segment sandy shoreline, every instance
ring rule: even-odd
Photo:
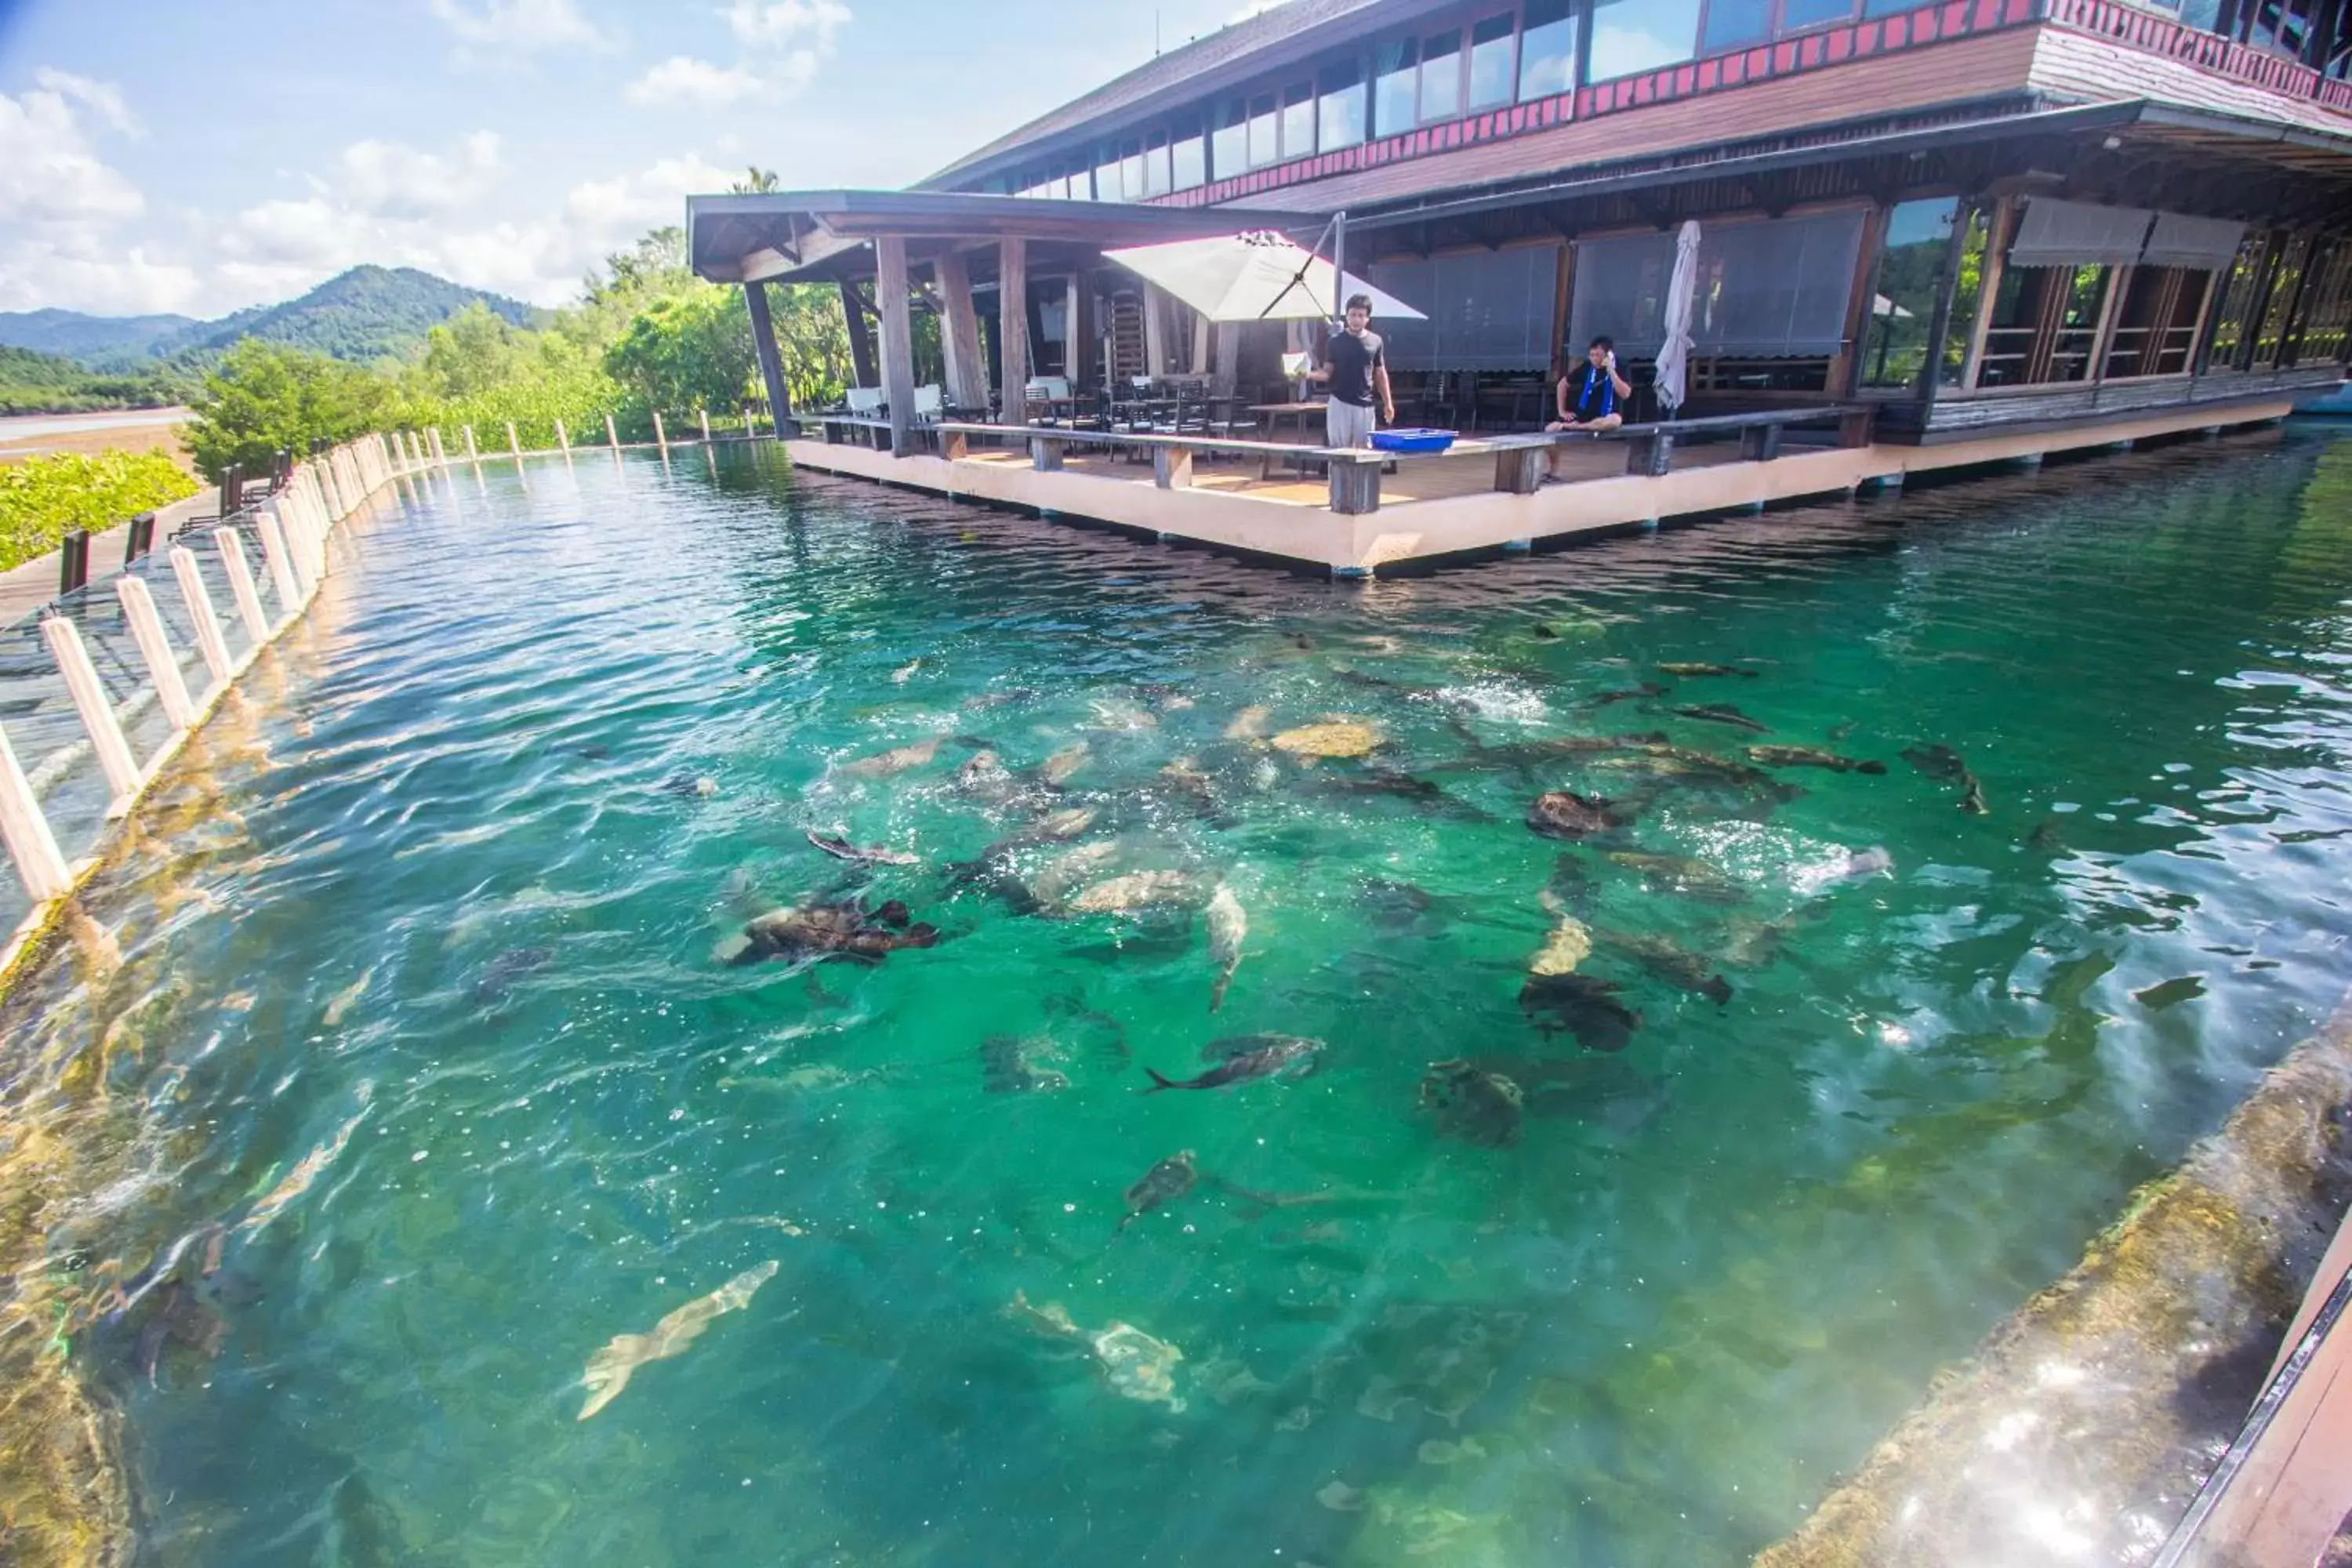
[[[0,465],[64,452],[91,455],[113,449],[142,451],[160,447],[193,473],[193,466],[178,441],[179,426],[190,416],[184,408],[100,411],[79,416],[31,416],[0,418]]]

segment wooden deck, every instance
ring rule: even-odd
[[[1669,518],[1749,510],[1801,498],[1849,494],[1868,484],[1900,484],[1906,473],[2037,458],[2042,454],[2284,418],[2293,408],[2284,395],[2227,406],[2179,408],[2054,431],[1986,437],[1927,447],[1884,444],[1851,447],[1789,448],[1771,461],[1744,461],[1732,442],[1676,448],[1665,475],[1628,475],[1621,440],[1570,444],[1563,467],[1571,480],[1523,495],[1496,491],[1492,454],[1403,460],[1382,482],[1378,510],[1355,516],[1332,511],[1327,480],[1314,475],[1261,479],[1255,461],[1199,458],[1189,488],[1160,489],[1150,466],[1105,450],[1070,450],[1059,469],[1039,472],[1024,452],[978,447],[961,459],[924,454],[900,458],[867,447],[801,437],[784,443],[795,465],[946,495],[1129,528],[1160,539],[1231,550],[1357,578],[1409,561],[1533,547],[1534,542],[1641,525]]]

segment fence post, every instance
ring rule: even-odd
[[[127,526],[124,565],[152,552],[156,515],[152,510],[135,514]]]
[[[757,431],[752,405],[747,402],[741,405],[741,415],[744,429],[744,439],[749,440],[757,439]]]
[[[571,450],[566,428],[562,420],[559,418],[554,421],[555,433],[562,452],[568,458]]]
[[[508,421],[505,426],[509,436],[510,454],[520,463],[522,455],[516,426],[513,421]]]
[[[117,578],[117,590],[134,638],[150,670],[164,716],[175,731],[186,731],[195,721],[194,706],[148,585],[142,576],[126,574]]]
[[[608,439],[608,446],[617,452],[620,445],[618,441],[614,423],[612,416],[608,411],[604,416],[604,424]]]
[[[169,556],[193,622],[198,648],[216,685],[229,680],[232,668],[224,636],[194,552],[184,545],[174,545]]]
[[[214,537],[221,553],[233,596],[253,647],[257,648],[269,637],[269,623],[243,551],[241,540],[232,528],[215,529]]]
[[[140,788],[141,776],[116,714],[71,619],[55,615],[42,621],[42,635],[58,666],[112,795],[108,815],[116,815],[126,808]]]
[[[70,872],[5,731],[0,731],[0,839],[4,839],[28,895],[37,904],[65,896],[71,889]]]
[[[300,606],[302,599],[285,538],[276,517],[265,511],[258,519],[257,527],[268,568],[283,613],[281,620],[291,616]]]
[[[707,406],[698,409],[702,443],[707,447],[710,444],[711,437]]]
[[[652,416],[657,448],[665,460],[668,456],[668,448],[662,416],[657,409],[653,411]]]
[[[435,463],[446,470],[447,465],[447,458],[440,429],[436,425],[429,428],[429,446]]]
[[[60,548],[60,568],[59,596],[69,594],[85,585],[88,580],[89,534],[88,530],[77,530],[62,538]]]
[[[478,461],[478,454],[473,427],[468,424],[462,427],[464,435],[467,461]]]

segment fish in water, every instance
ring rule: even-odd
[[[850,863],[906,866],[919,863],[919,856],[884,847],[864,847],[850,844],[844,837],[821,835],[811,829],[804,835],[812,846],[829,856]]]
[[[692,770],[681,770],[667,777],[659,787],[664,793],[675,795],[692,797],[708,797],[717,795],[719,788],[716,780],[705,775],[697,774]]]
[[[1731,1000],[1732,987],[1708,958],[1690,952],[1664,937],[1601,931],[1594,933],[1601,945],[1627,956],[1651,975],[1665,984],[1704,997],[1720,1006]]]
[[[1067,782],[1087,761],[1090,752],[1089,744],[1081,741],[1048,757],[1035,771],[1035,776],[1045,784],[1057,788]]]
[[[1563,736],[1543,741],[1481,748],[1470,757],[1438,764],[1428,771],[1444,773],[1532,768],[1557,762],[1561,758],[1587,756],[1667,743],[1664,732],[1652,731],[1612,736]]]
[[[1633,871],[1679,895],[1704,901],[1732,902],[1745,899],[1748,889],[1728,875],[1706,862],[1685,856],[1613,850],[1605,856],[1612,862]]]
[[[987,804],[1001,804],[1011,798],[1018,789],[1018,784],[993,750],[983,749],[975,752],[958,767],[953,785],[959,794]]]
[[[1544,945],[1529,963],[1529,972],[1539,976],[1573,973],[1592,950],[1592,935],[1587,927],[1568,911],[1564,903],[1548,889],[1539,897],[1546,910],[1555,917],[1555,924]]]
[[[1552,790],[1538,795],[1531,805],[1526,819],[1528,827],[1542,836],[1559,838],[1577,838],[1608,832],[1627,826],[1628,819],[1609,810],[1610,801],[1601,797],[1581,795],[1569,790]]]
[[[1525,1097],[1519,1086],[1507,1076],[1482,1070],[1462,1058],[1432,1063],[1419,1087],[1418,1104],[1436,1113],[1439,1132],[1483,1147],[1504,1147],[1515,1142],[1519,1135]]]
[[[845,776],[868,779],[889,777],[932,762],[948,737],[941,735],[855,760],[842,765],[839,771]]]
[[[1680,707],[1671,710],[1675,715],[1700,721],[1721,724],[1758,733],[1770,733],[1769,727],[1727,704],[1706,704]]]
[[[1154,1087],[1142,1092],[1150,1094],[1168,1089],[1213,1089],[1230,1084],[1273,1077],[1297,1078],[1312,1073],[1323,1047],[1319,1041],[1289,1036],[1265,1034],[1234,1037],[1212,1043],[1203,1049],[1203,1056],[1218,1063],[1209,1070],[1189,1080],[1174,1081],[1149,1068],[1145,1069]]]
[[[1099,731],[1139,731],[1159,728],[1159,720],[1150,710],[1135,701],[1125,699],[1098,699],[1091,700],[1089,705],[1094,716],[1094,722],[1087,727]]]
[[[339,1128],[332,1137],[313,1148],[255,1205],[254,1208],[237,1226],[238,1233],[257,1232],[310,1188],[320,1174],[336,1163],[367,1113],[366,1094],[362,1093],[362,1107]]]
[[[370,966],[349,986],[331,999],[322,1016],[322,1023],[329,1027],[340,1026],[350,1010],[364,994],[375,973],[374,966]]]
[[[1192,1191],[1199,1179],[1193,1151],[1186,1150],[1155,1163],[1144,1175],[1126,1189],[1123,1195],[1129,1211],[1118,1224],[1121,1230],[1141,1215]]]
[[[1032,688],[1013,688],[1001,690],[981,693],[966,700],[963,706],[967,710],[981,711],[1025,701],[1034,698],[1038,693]]]
[[[1888,771],[1883,762],[1859,761],[1811,747],[1781,745],[1752,745],[1747,748],[1747,754],[1751,761],[1771,767],[1811,766],[1842,773],[1853,772],[1874,776],[1884,774]]]
[[[2068,852],[2061,825],[2057,819],[2048,819],[2038,825],[2029,835],[2026,841],[2028,847],[2042,853],[2063,854]]]
[[[1271,714],[1271,709],[1263,705],[1250,705],[1241,710],[1224,730],[1223,738],[1230,741],[1250,741],[1262,740]]]
[[[1925,744],[1904,748],[1900,756],[1918,773],[1938,782],[1958,783],[1967,774],[1967,769],[1962,754],[1942,744]]]
[[[737,1276],[718,1289],[665,1315],[649,1334],[618,1334],[591,1357],[578,1384],[588,1391],[587,1400],[575,1419],[584,1422],[601,1411],[626,1387],[636,1367],[683,1353],[716,1318],[746,1307],[759,1289],[778,1271],[779,1264],[772,1259]]]
[[[1643,1022],[1642,1015],[1616,1000],[1620,988],[1616,984],[1578,973],[1547,976],[1528,975],[1518,996],[1521,1008],[1547,1035],[1564,1030],[1573,1035],[1580,1044],[1592,1050],[1612,1053],[1625,1048]]]
[[[1874,847],[1860,851],[1843,852],[1823,862],[1798,868],[1791,877],[1791,885],[1799,893],[1811,895],[1840,882],[1866,879],[1894,873],[1895,862],[1891,853],[1883,847]]]
[[[1310,787],[1311,793],[1321,796],[1351,798],[1387,797],[1409,801],[1431,814],[1459,821],[1489,822],[1494,819],[1484,810],[1450,795],[1439,784],[1398,770],[1369,767],[1354,773],[1317,776]]]
[[[1123,1397],[1149,1404],[1165,1404],[1171,1412],[1182,1412],[1186,1402],[1175,1393],[1175,1365],[1185,1358],[1180,1349],[1125,1322],[1114,1321],[1100,1331],[1081,1329],[1058,1302],[1040,1307],[1031,1304],[1024,1293],[1017,1290],[1007,1314],[1030,1323],[1037,1331],[1083,1343],[1107,1386]]]
[[[1229,886],[1220,883],[1207,906],[1210,953],[1218,973],[1213,986],[1209,1011],[1219,1011],[1242,955],[1242,943],[1247,933],[1246,911]]]
[[[478,1005],[493,1002],[504,996],[516,980],[547,967],[553,960],[553,950],[544,945],[510,950],[495,956],[471,988],[473,999]]]
[[[1662,662],[1656,667],[1661,672],[1679,678],[1706,678],[1737,677],[1753,679],[1759,674],[1756,670],[1707,663],[1682,662]]]
[[[1036,1065],[1039,1061],[1062,1059],[1059,1050],[1050,1039],[998,1035],[986,1037],[980,1046],[984,1092],[994,1094],[1055,1092],[1067,1088],[1070,1081],[1063,1072]]]
[[[175,1277],[161,1285],[149,1296],[135,1350],[140,1373],[154,1385],[166,1351],[177,1345],[205,1360],[217,1356],[229,1330],[226,1319],[205,1298],[197,1287]]]
[[[742,930],[749,944],[729,961],[739,965],[771,958],[823,962],[835,959],[868,964],[877,963],[889,953],[899,949],[935,947],[940,937],[935,927],[926,923],[910,923],[906,907],[893,900],[869,914],[860,900],[855,900],[776,910],[750,921]]]
[[[1593,900],[1595,889],[1592,879],[1580,858],[1573,852],[1564,852],[1558,856],[1542,894],[1546,908],[1557,913],[1563,910],[1588,910]]]
[[[1601,691],[1585,700],[1580,706],[1596,708],[1608,706],[1620,701],[1649,699],[1665,695],[1669,688],[1653,682],[1643,682],[1633,688],[1611,689]]]
[[[893,671],[891,678],[895,684],[904,685],[920,669],[923,661],[919,657],[906,665]]]
[[[1093,807],[1072,807],[1052,811],[1035,822],[990,843],[974,860],[956,865],[951,869],[951,882],[955,885],[1003,876],[1012,858],[1022,849],[1041,844],[1067,841],[1088,830],[1097,818]]]
[[[1069,892],[1111,863],[1119,854],[1119,845],[1116,840],[1105,839],[1076,846],[1047,861],[1030,880],[1027,895],[1038,904],[1049,907],[1058,906]]]
[[[1385,930],[1397,931],[1416,927],[1430,920],[1436,900],[1424,889],[1412,883],[1368,877],[1360,882],[1360,900],[1372,924]]]
[[[1068,901],[1068,910],[1077,914],[1119,913],[1129,914],[1160,909],[1189,909],[1198,907],[1202,899],[1200,879],[1182,871],[1154,870],[1131,873],[1087,887]]]
[[[1989,814],[1989,807],[1980,781],[1971,773],[1964,773],[1962,776],[1962,795],[1957,807],[1963,813],[1980,816]]]

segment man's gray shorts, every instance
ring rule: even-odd
[[[1327,446],[1336,448],[1363,447],[1370,446],[1370,439],[1378,426],[1376,410],[1369,405],[1360,406],[1333,398],[1327,403]]]

